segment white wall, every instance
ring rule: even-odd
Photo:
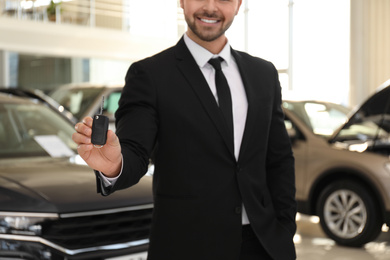
[[[350,35],[350,0],[329,0],[325,1],[315,0],[294,0],[293,9],[292,30],[293,38],[292,45],[293,49],[292,58],[292,86],[289,86],[289,79],[282,74],[280,79],[282,85],[284,99],[314,99],[332,101],[338,103],[348,104],[349,85]],[[245,0],[235,23],[227,34],[234,48],[246,50],[251,54],[268,60],[274,63],[278,70],[289,70],[289,0],[270,1],[266,0],[248,0],[248,10],[245,10]],[[248,31],[247,43],[245,43],[245,11],[247,11],[248,21]]]
[[[350,51],[350,0],[330,0],[324,1],[314,0],[295,0],[294,9],[294,50],[293,54],[294,58],[293,66],[294,72],[294,94],[304,98],[308,98],[332,101],[338,103],[348,104],[349,100],[349,73]]]
[[[174,43],[177,39],[170,39],[161,37],[137,35],[133,35],[120,31],[97,28],[93,28],[78,26],[36,22],[0,17],[0,49],[3,50],[25,53],[38,54],[67,57],[89,57],[104,58],[133,61],[148,56]]]
[[[365,100],[370,95],[372,95],[381,84],[390,79],[390,0],[353,0],[351,4],[352,9],[351,26],[351,81],[350,102],[353,104],[358,104]]]

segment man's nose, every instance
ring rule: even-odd
[[[218,10],[217,1],[219,0],[205,0],[204,3],[203,10],[209,11],[210,12],[214,12]]]

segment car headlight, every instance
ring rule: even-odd
[[[59,218],[57,214],[35,213],[26,213],[4,212],[0,212],[0,234],[6,234],[29,235],[40,235],[42,230],[42,225],[45,221]]]
[[[368,146],[368,144],[366,141],[365,143],[359,144],[354,144],[350,145],[348,149],[351,151],[353,151],[361,153],[367,150]]]

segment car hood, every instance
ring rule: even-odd
[[[381,88],[375,93],[362,103],[362,105],[356,109],[349,119],[349,120],[336,131],[330,139],[331,142],[335,140],[341,131],[358,122],[369,121],[375,122],[378,126],[378,127],[382,128],[388,132],[390,132],[390,85],[386,86],[388,87]]]
[[[24,158],[22,159],[14,159],[0,160],[0,211],[37,212],[69,213],[90,211],[124,207],[148,204],[152,204],[152,177],[148,176],[143,177],[138,184],[130,188],[116,192],[107,197],[97,193],[95,174],[88,166],[72,164],[68,158],[61,159],[43,158]]]

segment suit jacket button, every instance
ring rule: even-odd
[[[242,212],[242,208],[240,207],[236,207],[235,210],[236,215],[237,214],[241,214]]]

